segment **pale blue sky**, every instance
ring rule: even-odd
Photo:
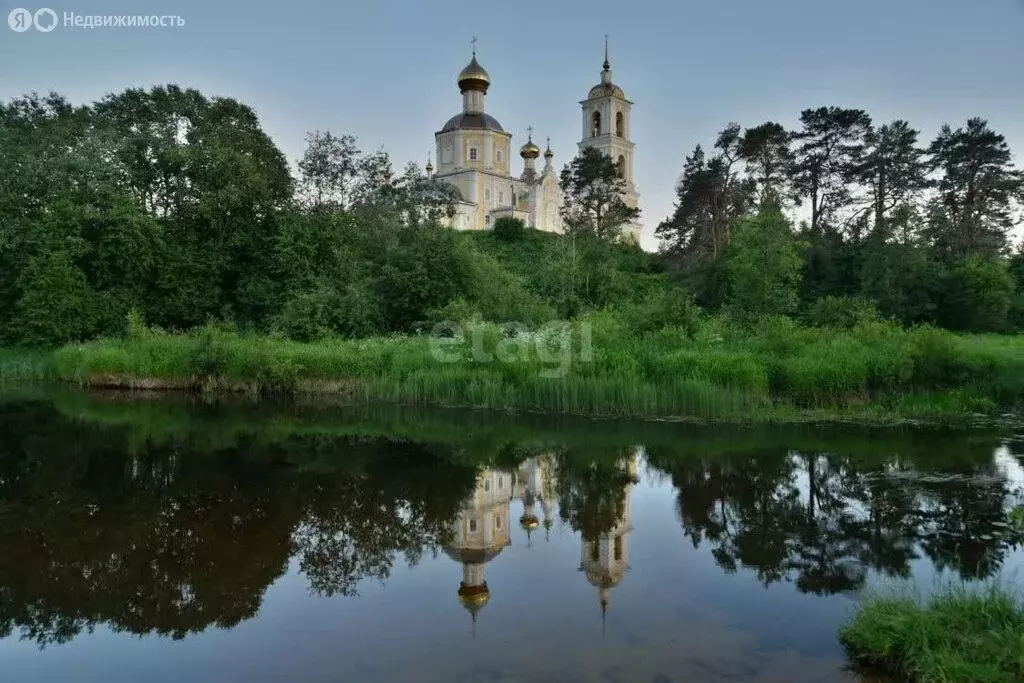
[[[356,135],[365,150],[385,146],[399,167],[411,159],[423,164],[433,145],[433,133],[462,105],[454,77],[469,59],[469,38],[478,36],[478,57],[493,79],[486,107],[522,145],[529,124],[540,141],[550,135],[559,168],[575,152],[580,132],[579,101],[598,80],[605,32],[611,34],[611,58],[615,79],[635,103],[632,128],[637,147],[635,171],[649,248],[654,226],[672,210],[673,188],[684,158],[697,142],[710,143],[716,131],[731,119],[749,126],[771,118],[793,127],[801,108],[828,105],[863,107],[878,121],[905,117],[930,139],[944,120],[958,125],[972,115],[983,116],[1008,137],[1019,158],[1024,152],[1024,0],[862,0],[852,3],[823,0],[678,0],[671,2],[424,2],[377,0],[356,3],[295,0],[288,2],[79,0],[48,3],[60,14],[176,14],[186,19],[183,28],[75,28],[59,26],[51,33],[0,31],[0,99],[32,91],[58,90],[76,101],[89,101],[125,87],[171,82],[242,100],[257,109],[266,130],[292,160],[302,151],[304,132],[317,128]],[[2,0],[3,17],[14,7],[39,8],[23,0]]]

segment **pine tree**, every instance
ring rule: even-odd
[[[788,179],[792,171],[793,155],[790,146],[790,135],[781,124],[774,122],[767,122],[755,127],[747,129],[737,143],[738,156],[745,162],[747,175],[756,185],[759,202],[780,204],[788,191]]]
[[[869,130],[865,136],[864,162],[857,170],[857,177],[867,188],[870,210],[873,215],[873,231],[883,230],[885,235],[893,235],[902,228],[904,241],[908,237],[906,233],[909,225],[905,219],[913,213],[911,209],[928,186],[927,171],[923,156],[924,151],[917,146],[919,133],[904,120],[896,120],[877,129]]]
[[[606,241],[617,241],[621,235],[623,227],[639,218],[640,210],[627,205],[623,199],[627,184],[619,174],[619,169],[611,158],[595,148],[587,148],[562,169],[560,178],[563,195],[562,215],[568,232],[578,235],[590,235]]]
[[[1008,247],[1008,233],[1019,220],[1019,203],[1024,197],[1024,174],[1013,166],[1010,149],[1003,135],[994,132],[982,118],[971,118],[965,128],[952,129],[945,124],[929,148],[932,169],[938,174],[937,184],[938,194],[931,206],[928,234],[936,248],[948,260],[958,259],[970,254],[979,254],[990,257],[1002,255]]]
[[[795,157],[792,179],[793,188],[798,197],[807,200],[810,210],[810,231],[816,235],[826,224],[833,229],[838,229],[838,215],[852,203],[852,187],[864,153],[864,139],[871,126],[871,119],[864,110],[833,107],[823,107],[815,109],[806,109],[801,114],[802,129],[792,134],[793,141],[799,143],[794,153]]]

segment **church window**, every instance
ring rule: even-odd
[[[469,150],[469,160],[474,161],[478,160],[478,149],[472,146]]]
[[[472,518],[469,522],[469,528],[470,532],[476,532],[477,530],[477,520]]]
[[[617,173],[619,178],[625,178],[625,169],[626,171],[625,159],[623,155],[618,156],[617,169]]]
[[[485,216],[485,223],[486,225],[490,225],[491,221],[491,217],[489,214]]]
[[[503,477],[501,476],[499,476],[498,481],[498,488],[501,489],[503,488]]]
[[[452,148],[451,143],[447,143],[443,150],[443,156],[442,158],[444,163],[450,163],[452,159]]]
[[[502,161],[502,150],[499,146],[496,151],[496,161],[500,164]]]
[[[590,544],[590,557],[591,561],[596,562],[600,559],[599,550],[599,542],[595,541]]]
[[[495,528],[499,530],[502,528],[502,517],[498,514],[495,519]]]
[[[485,188],[485,190],[484,194],[485,200],[490,200],[491,194],[490,190],[489,188]]]
[[[601,133],[601,115],[599,111],[594,111],[592,115],[592,137],[598,137]]]
[[[621,111],[616,113],[616,135],[619,137],[624,137],[624,116]]]
[[[616,561],[621,561],[623,556],[623,540],[622,536],[616,536],[614,543],[614,557]]]
[[[503,191],[499,191],[498,199],[499,203],[501,206],[504,202],[504,195]]]
[[[486,482],[485,480],[484,488],[485,492],[490,491],[490,482],[488,479]]]

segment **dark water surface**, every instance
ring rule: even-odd
[[[71,394],[0,396],[0,680],[123,683],[255,681],[589,682],[868,681],[849,670],[835,634],[864,591],[895,584],[926,592],[951,579],[994,579],[1020,586],[1024,556],[1010,510],[1024,502],[1024,444],[1017,435],[984,431],[742,428],[574,421],[404,409],[356,410],[322,406],[210,405],[189,399]]]

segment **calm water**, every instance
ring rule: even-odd
[[[530,419],[399,409],[372,411],[313,406],[206,405],[188,400],[61,394],[0,397],[0,681],[178,682],[183,681],[577,682],[868,681],[848,670],[835,634],[864,590],[897,582],[927,591],[953,577],[1022,583],[1024,557],[1008,511],[1024,502],[1024,444],[1017,435],[985,432],[706,428]]]

